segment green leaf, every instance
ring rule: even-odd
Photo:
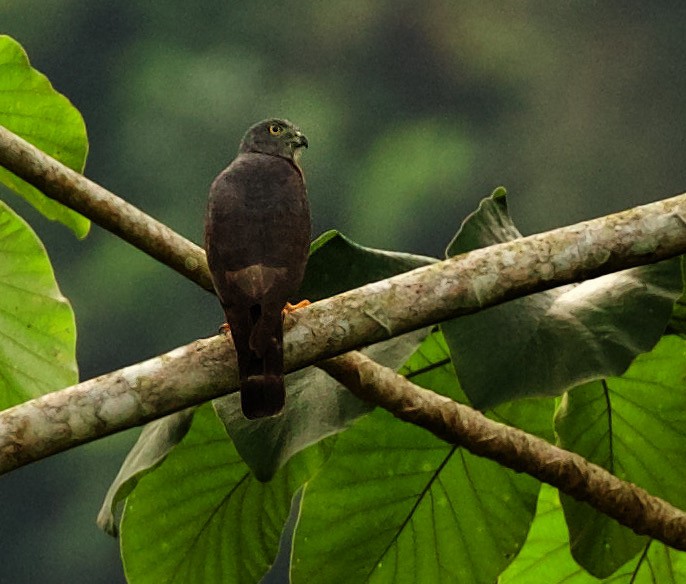
[[[601,580],[589,574],[575,562],[570,552],[568,534],[563,511],[558,498],[558,491],[547,485],[543,485],[540,492],[536,515],[525,544],[518,556],[502,574],[498,580],[498,584],[591,584],[601,582],[611,582],[615,584],[679,584],[686,581],[686,554],[674,550],[655,541],[650,542],[647,552],[631,559],[625,564],[610,578]]]
[[[60,292],[45,248],[30,227],[7,206],[0,201],[0,410],[27,400],[76,383],[78,375],[75,353],[76,333],[74,314],[69,303]]]
[[[355,397],[342,385],[316,367],[308,367],[302,370],[286,376],[287,398],[283,413],[276,417],[248,420],[242,414],[239,395],[235,393],[213,401],[215,408],[240,454],[260,481],[267,481],[293,456],[310,445],[348,428],[355,419],[370,412],[375,407]],[[363,349],[363,352],[382,365],[396,369],[404,363],[426,336],[427,332],[424,328]]]
[[[400,423],[383,410],[377,410],[337,437],[335,451],[321,470],[305,488],[294,545],[292,571],[294,582],[483,582],[492,582],[498,573],[509,563],[524,541],[534,511],[538,483],[526,475],[521,475],[441,441],[423,429]],[[401,371],[412,381],[458,399],[461,393],[440,334],[429,336]],[[550,421],[552,409],[548,408],[547,417]]]
[[[637,268],[522,298],[441,325],[463,388],[475,406],[481,409],[525,396],[558,395],[573,386],[610,375],[621,375],[636,355],[651,349],[663,334],[675,300],[682,291],[679,260],[670,260],[653,265]],[[493,196],[482,201],[477,212],[469,216],[448,249],[448,255],[463,253],[477,247],[515,239],[520,235],[509,218],[504,191],[498,190]]]
[[[556,427],[561,447],[574,451],[611,471],[617,476],[640,486],[680,508],[686,508],[686,449],[686,396],[683,385],[686,374],[686,340],[675,336],[663,337],[652,352],[638,356],[623,376],[595,382],[576,388],[564,396],[556,417]],[[562,500],[571,535],[573,556],[590,572],[602,577],[610,574],[640,550],[646,540],[589,507],[565,496]]]
[[[292,570],[293,582],[387,582],[391,583],[460,582],[490,583],[512,559],[523,543],[534,511],[538,484],[530,477],[509,471],[494,463],[442,442],[424,430],[400,423],[383,410],[377,410],[338,437],[334,452],[323,468],[305,488],[294,544]]]
[[[535,518],[533,522],[525,544],[515,560],[500,576],[498,584],[583,584],[599,582],[587,573],[574,561],[569,552],[568,534],[558,496],[558,490],[544,484],[541,489]]]
[[[328,447],[322,443],[301,453],[280,471],[268,485],[258,482],[240,458],[211,407],[207,403],[196,410],[190,431],[155,471],[142,477],[127,499],[121,526],[121,549],[127,581],[132,584],[151,583],[157,584],[199,582],[205,584],[256,583],[266,573],[276,557],[281,532],[288,516],[293,495],[320,465],[328,452]]]
[[[144,427],[136,443],[128,454],[117,475],[107,493],[97,519],[98,526],[111,536],[116,536],[118,531],[114,516],[117,504],[125,499],[133,490],[140,479],[160,465],[171,451],[185,436],[190,428],[195,408],[189,408],[154,421]]]
[[[0,124],[20,136],[62,163],[78,172],[83,172],[88,148],[85,124],[78,110],[62,95],[55,91],[46,77],[31,67],[27,56],[20,44],[8,36],[0,35]],[[4,168],[0,167],[0,181],[24,198],[47,218],[59,221],[70,228],[80,239],[87,235],[90,223],[86,218],[49,198]]]
[[[287,399],[283,414],[277,417],[254,420],[246,420],[240,410],[239,397],[235,394],[216,400],[215,407],[238,451],[254,471],[260,481],[270,480],[274,473],[294,455],[313,443],[347,428],[356,419],[372,410],[372,406],[356,398],[345,388],[316,367],[309,367],[286,377]],[[336,231],[329,231],[313,242],[304,281],[300,293],[302,298],[317,300],[436,261],[431,258],[362,247]],[[406,361],[419,345],[429,330],[423,329],[368,347],[363,352],[382,365],[396,369]]]
[[[382,280],[407,271],[439,261],[437,259],[425,256],[377,249],[362,246],[354,242],[338,231],[331,230],[322,234],[312,243],[305,276],[299,292],[300,297],[294,300],[305,298],[314,301],[330,297],[339,293],[362,286],[368,283]]]

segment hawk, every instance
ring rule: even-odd
[[[285,401],[283,362],[283,309],[287,302],[298,290],[303,278],[309,250],[311,222],[304,176],[298,161],[302,150],[308,146],[307,138],[289,121],[275,118],[259,122],[248,129],[240,144],[237,157],[213,182],[210,191],[205,223],[205,250],[215,290],[223,308],[236,350],[239,372],[241,405],[244,415],[250,419],[276,415],[282,411]]]

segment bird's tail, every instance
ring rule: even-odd
[[[283,320],[280,312],[274,315],[270,312],[262,313],[260,305],[255,305],[250,310],[251,329],[243,350],[239,354],[239,364],[241,407],[246,418],[252,419],[276,415],[281,412],[285,404],[285,392],[283,370]]]
[[[253,375],[241,380],[240,388],[241,406],[244,416],[249,419],[253,419],[275,415],[281,412],[285,404],[285,395],[284,380],[283,376],[267,374],[265,375]]]

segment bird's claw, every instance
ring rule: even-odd
[[[310,300],[305,299],[294,305],[289,302],[287,302],[283,310],[283,316],[290,314],[299,309],[307,306],[311,304]]]

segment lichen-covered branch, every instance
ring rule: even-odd
[[[488,458],[516,471],[526,473],[595,508],[641,535],[647,535],[677,549],[686,551],[686,514],[665,501],[630,483],[621,480],[601,467],[591,463],[575,453],[563,450],[525,432],[488,419],[479,412],[426,389],[420,388],[390,369],[380,365],[359,352],[352,352],[323,362],[319,366],[363,400],[379,405],[400,419],[422,427],[449,443],[460,445],[476,455]]]
[[[0,165],[4,167],[51,198],[74,210],[190,279],[209,291],[213,291],[204,252],[201,248],[107,190],[67,167],[0,125]]]

